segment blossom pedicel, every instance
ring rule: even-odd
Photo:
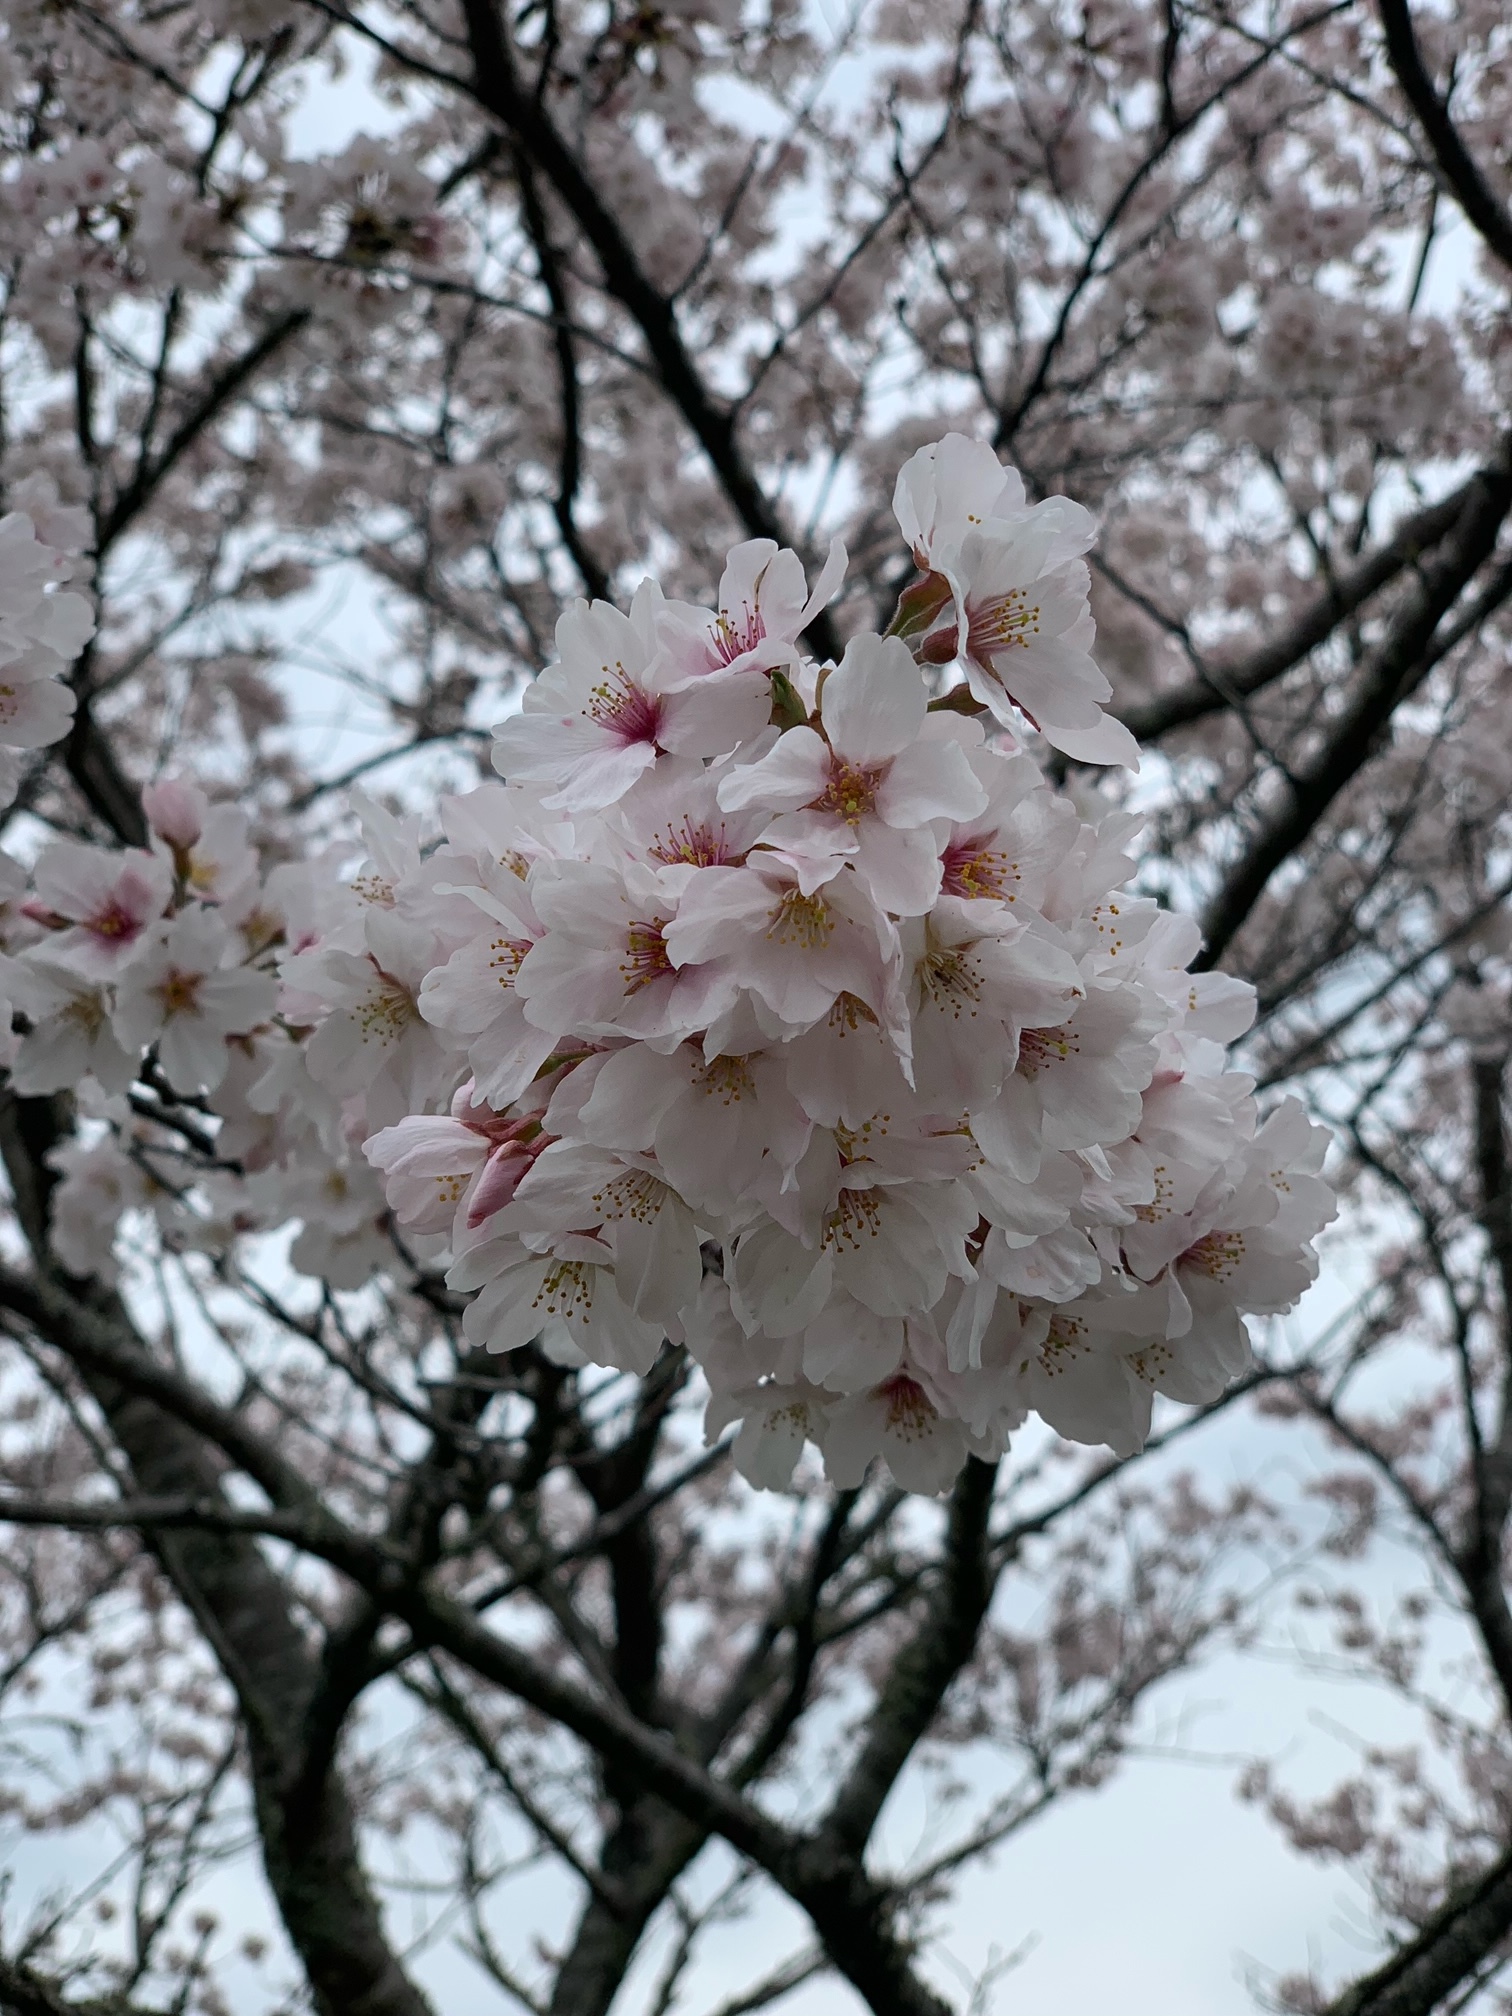
[[[811,594],[795,555],[759,540],[734,549],[715,610],[671,602],[647,581],[627,612],[580,602],[557,626],[559,656],[496,735],[497,783],[441,804],[444,844],[422,855],[418,826],[363,807],[371,859],[352,885],[307,864],[260,878],[240,816],[164,786],[148,798],[154,847],[136,855],[56,848],[37,864],[36,941],[11,962],[13,998],[52,1017],[19,1044],[17,1082],[40,1091],[86,1069],[117,1093],[146,1045],[172,1091],[209,1094],[222,1120],[214,1211],[242,1226],[306,1219],[293,1261],[344,1287],[395,1261],[387,1226],[469,1300],[463,1326],[474,1344],[646,1372],[669,1337],[704,1369],[711,1435],[738,1421],[736,1460],[756,1483],[784,1485],[811,1440],[836,1484],[855,1484],[879,1454],[906,1489],[943,1491],[969,1452],[995,1457],[1032,1410],[1067,1437],[1132,1451],[1147,1432],[1153,1395],[1213,1400],[1247,1363],[1246,1314],[1288,1309],[1317,1271],[1312,1239],[1334,1207],[1319,1173],[1327,1137],[1290,1101],[1260,1121],[1248,1079],[1226,1068],[1222,1046],[1249,1026],[1252,992],[1227,976],[1189,973],[1197,928],[1122,889],[1138,820],[1114,811],[1091,823],[1052,790],[1019,739],[1030,726],[1077,761],[1137,762],[1090,652],[1086,512],[1059,497],[1036,505],[983,445],[950,435],[904,467],[894,505],[920,571],[886,636],[855,636],[837,665],[814,665],[798,641],[844,573],[838,550]],[[69,1151],[56,1215],[62,1230],[141,1200],[112,1138]],[[951,660],[967,683],[934,692]],[[278,958],[282,1017],[269,1019]]]

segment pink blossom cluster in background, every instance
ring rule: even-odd
[[[894,506],[919,570],[888,633],[853,636],[838,664],[814,664],[799,641],[845,573],[838,547],[811,593],[797,556],[759,539],[732,550],[714,609],[669,600],[648,580],[625,612],[580,601],[557,625],[558,656],[495,735],[497,782],[441,803],[442,843],[364,803],[369,859],[351,881],[327,858],[263,868],[242,811],[173,781],[145,793],[151,846],[113,851],[58,840],[39,855],[3,979],[22,1017],[11,1069],[22,1094],[97,1085],[84,1103],[104,1125],[60,1150],[53,1241],[70,1269],[97,1273],[122,1210],[152,1208],[173,1241],[204,1245],[302,1220],[293,1264],[343,1289],[397,1264],[446,1273],[473,1343],[506,1352],[538,1337],[557,1360],[648,1372],[666,1338],[687,1346],[708,1380],[710,1435],[740,1421],[736,1457],[754,1482],[782,1486],[811,1440],[836,1484],[855,1484],[878,1455],[906,1489],[943,1491],[970,1452],[996,1456],[1032,1410],[1070,1439],[1137,1448],[1155,1395],[1209,1401],[1247,1365],[1245,1314],[1288,1309],[1311,1279],[1333,1197],[1319,1175],[1327,1136],[1288,1101],[1264,1119],[1220,1047],[1249,1026],[1254,997],[1240,981],[1186,970],[1199,942],[1192,922],[1125,894],[1139,820],[1118,810],[1083,818],[1020,744],[1029,727],[1077,761],[1137,762],[1090,652],[1087,513],[1061,497],[1036,504],[984,446],[950,435],[904,467]],[[177,1129],[219,1165],[177,1188],[148,1175],[135,1143]]]
[[[52,745],[67,733],[75,710],[74,692],[59,678],[89,640],[95,628],[91,604],[85,596],[61,587],[81,569],[80,555],[94,535],[88,511],[58,505],[56,486],[44,475],[34,475],[11,489],[16,508],[0,517],[0,810],[13,805],[22,776],[24,753]],[[0,893],[9,893],[8,881],[0,876]]]

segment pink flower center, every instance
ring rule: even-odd
[[[974,1018],[983,990],[983,973],[972,957],[972,946],[940,947],[928,952],[917,967],[921,989],[940,1012],[959,1020],[963,1013],[970,1019]]]
[[[880,1028],[879,1018],[865,1002],[847,990],[837,997],[829,1012],[827,1027],[840,1039],[862,1027]]]
[[[487,968],[504,991],[512,991],[519,970],[533,943],[531,939],[502,936],[489,942]]]
[[[970,900],[1016,900],[1016,891],[1008,885],[1019,880],[1018,863],[1009,861],[1005,853],[985,847],[981,841],[966,839],[949,842],[942,855],[942,893]]]
[[[716,830],[707,825],[694,826],[690,816],[685,816],[680,827],[669,826],[649,849],[651,857],[669,865],[702,866],[740,864],[746,858],[728,846],[723,822]]]
[[[1180,1256],[1180,1265],[1205,1274],[1216,1281],[1222,1282],[1237,1269],[1245,1254],[1246,1243],[1242,1232],[1214,1231],[1196,1242]]]
[[[594,1285],[585,1262],[558,1260],[547,1268],[531,1307],[542,1310],[544,1315],[587,1320],[592,1314]]]
[[[601,1214],[601,1224],[629,1219],[641,1225],[654,1225],[666,1203],[667,1187],[645,1170],[631,1169],[612,1179],[591,1195],[591,1203]]]
[[[881,1234],[880,1201],[874,1189],[841,1189],[836,1205],[826,1215],[821,1243],[823,1249],[847,1248],[852,1251],[859,1250],[865,1240],[874,1239]]]
[[[369,963],[373,968],[376,984],[369,982],[369,989],[351,1012],[360,1040],[364,1045],[375,1041],[382,1049],[402,1039],[408,1027],[419,1020],[416,1003],[403,983],[380,967],[369,953]]]
[[[764,620],[759,610],[752,610],[749,605],[743,605],[742,615],[738,620],[726,611],[722,611],[710,632],[713,650],[718,663],[727,666],[762,642],[767,634]]]
[[[626,931],[625,954],[619,969],[625,981],[624,991],[627,997],[633,996],[647,986],[675,971],[667,955],[661,922],[647,920],[633,920]]]
[[[657,744],[662,721],[663,705],[660,696],[649,694],[631,679],[622,666],[603,668],[606,676],[591,692],[587,714],[625,747],[644,742]]]
[[[805,895],[795,886],[785,892],[771,916],[766,934],[767,939],[785,946],[796,946],[805,951],[822,950],[834,933],[834,917],[821,894]]]
[[[900,1372],[893,1375],[875,1390],[886,1407],[886,1431],[908,1440],[915,1440],[929,1433],[937,1417],[936,1411],[919,1383],[905,1373]]]
[[[85,927],[98,937],[113,943],[125,943],[134,938],[142,929],[142,920],[136,916],[116,897],[112,896],[85,923]]]
[[[717,1097],[726,1107],[748,1098],[754,1100],[756,1093],[755,1079],[747,1057],[742,1055],[726,1055],[698,1064],[694,1083],[708,1096]]]
[[[61,1011],[60,1019],[92,1037],[103,1028],[108,1018],[104,1003],[99,992],[77,994]]]
[[[1081,1350],[1087,1335],[1087,1325],[1079,1318],[1058,1314],[1051,1318],[1048,1333],[1038,1350],[1040,1368],[1047,1377],[1054,1378],[1067,1369],[1067,1363],[1062,1361],[1066,1354],[1073,1354],[1067,1362],[1073,1363],[1075,1354]]]

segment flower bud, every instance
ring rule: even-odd
[[[183,780],[169,779],[143,788],[142,801],[152,832],[177,853],[188,853],[201,837],[208,808],[208,799],[197,787]]]

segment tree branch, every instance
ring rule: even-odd
[[[623,230],[551,120],[541,97],[524,89],[494,0],[459,0],[473,56],[472,95],[508,130],[519,148],[546,177],[592,247],[609,289],[640,329],[663,385],[708,457],[735,512],[749,534],[790,544],[778,517],[739,450],[733,416],[714,401],[699,374],[679,328],[672,302],[649,282]],[[810,631],[820,656],[838,656],[838,638],[826,613],[820,612]]]
[[[1507,1851],[1480,1876],[1456,1891],[1415,1937],[1381,1967],[1329,2003],[1323,2016],[1429,2016],[1512,1931],[1512,1851]]]
[[[911,1640],[893,1661],[870,1720],[867,1738],[820,1829],[819,1839],[832,1854],[859,1855],[903,1766],[935,1717],[946,1691],[972,1657],[995,1582],[988,1563],[987,1533],[998,1466],[970,1457],[952,1494],[944,1563],[938,1583]]]
[[[1472,226],[1503,265],[1512,268],[1512,217],[1495,195],[1458,133],[1446,105],[1424,66],[1406,0],[1378,0],[1391,70],[1418,119],[1442,178]]]
[[[1281,799],[1227,875],[1203,917],[1204,948],[1195,963],[1199,969],[1216,964],[1243,925],[1275,871],[1303,845],[1334,800],[1371,757],[1396,708],[1470,625],[1458,625],[1452,638],[1433,648],[1438,625],[1491,553],[1512,502],[1512,444],[1504,444],[1499,458],[1471,480],[1455,529],[1437,559],[1421,573],[1419,586],[1368,661],[1353,693],[1317,755],[1306,768],[1280,782]],[[1512,586],[1510,581],[1499,588],[1502,598]]]
[[[1276,682],[1334,634],[1341,623],[1442,540],[1461,517],[1471,488],[1468,482],[1440,502],[1408,518],[1375,554],[1336,581],[1275,638],[1237,662],[1213,666],[1212,671],[1174,690],[1115,712],[1140,741],[1151,741],[1202,718],[1227,709]]]

